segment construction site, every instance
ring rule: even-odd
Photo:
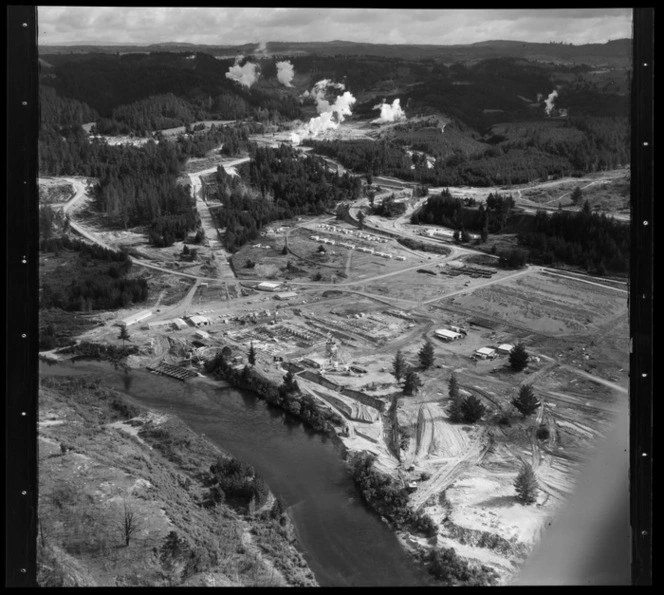
[[[377,469],[398,480],[409,493],[411,508],[426,512],[438,526],[436,544],[454,547],[461,557],[492,567],[506,583],[537,543],[541,531],[570,499],[598,440],[614,431],[614,418],[627,402],[628,370],[627,286],[623,283],[531,265],[518,269],[503,269],[496,258],[452,241],[447,234],[418,234],[405,221],[416,205],[411,202],[402,218],[386,222],[369,215],[363,226],[352,216],[342,220],[331,214],[277,222],[263,228],[259,239],[228,255],[220,246],[220,232],[205,214],[206,202],[199,192],[206,171],[190,174],[198,208],[210,227],[193,257],[184,255],[184,244],[177,242],[168,249],[150,248],[140,231],[110,232],[80,204],[72,211],[73,221],[91,240],[112,248],[133,247],[136,274],[148,280],[151,296],[141,307],[91,315],[99,324],[82,335],[79,340],[120,345],[119,330],[124,327],[139,353],[129,356],[126,364],[184,381],[203,372],[203,364],[227,347],[232,365],[244,368],[252,345],[257,359],[253,365],[279,386],[288,370],[294,374],[301,392],[314,398],[320,407],[336,411],[343,421],[337,432],[349,453],[373,452]],[[462,398],[475,397],[485,407],[482,417],[472,424],[451,421],[449,383],[454,373]],[[525,462],[533,467],[539,486],[536,501],[527,507],[516,499],[513,483]],[[511,403],[523,385],[531,386],[540,404],[534,414],[523,417]],[[422,381],[412,395],[405,394],[403,380],[393,373],[397,352]],[[518,343],[526,347],[529,362],[521,372],[510,369],[510,352]],[[414,549],[431,546],[424,537],[401,534],[405,547]],[[434,363],[424,368],[418,354],[427,340],[433,345]],[[82,180],[64,179],[77,193],[68,205],[85,196]],[[402,240],[415,238],[427,244],[427,251],[408,248]],[[47,266],[57,266],[57,257],[51,256]],[[42,357],[60,358],[55,351]],[[361,126],[347,128],[365,134]]]

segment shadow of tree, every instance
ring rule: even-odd
[[[477,506],[498,507],[507,507],[517,503],[516,496],[496,496],[478,503]]]

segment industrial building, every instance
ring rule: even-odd
[[[256,289],[263,291],[272,291],[272,292],[276,291],[282,287],[282,283],[268,282],[260,282],[256,287]]]
[[[188,319],[193,325],[197,327],[210,325],[210,320],[207,318],[203,316],[199,315],[195,315],[188,317]]]
[[[514,345],[510,344],[502,344],[497,347],[497,351],[501,353],[502,354],[510,354],[513,349],[514,349]]]
[[[463,336],[461,333],[456,332],[446,329],[439,329],[435,331],[435,336],[443,340],[448,341],[453,341],[459,339]]]
[[[482,347],[475,351],[474,355],[482,359],[492,359],[496,357],[496,350],[492,348],[486,347]]]
[[[121,320],[117,324],[120,326],[125,328],[144,320],[152,315],[152,312],[148,310],[143,310],[127,317]]]
[[[294,291],[290,291],[288,292],[282,292],[278,293],[275,295],[275,299],[280,300],[286,300],[291,299],[297,297],[297,293]]]
[[[186,328],[189,326],[184,320],[180,318],[176,318],[171,321],[172,326],[173,330],[182,330]]]

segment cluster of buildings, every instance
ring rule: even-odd
[[[480,359],[494,359],[501,355],[509,355],[514,348],[514,344],[504,343],[494,347],[480,347],[473,352],[472,357]],[[467,331],[459,327],[453,326],[451,327],[438,329],[434,331],[434,336],[444,341],[449,342],[455,341],[463,338],[467,335]]]
[[[358,238],[378,243],[387,243],[389,240],[385,238],[364,232],[360,231],[343,228],[328,224],[319,224],[316,226],[320,229],[345,235],[356,235]]]
[[[211,323],[210,318],[197,314],[186,317],[188,323],[182,318],[176,318],[172,319],[147,322],[142,328],[149,329],[167,328],[171,330],[182,330],[192,327],[199,328],[203,326],[209,326]],[[128,327],[144,321],[152,315],[152,311],[148,310],[142,310],[120,320],[115,324],[121,327],[128,328]]]
[[[309,237],[311,240],[330,245],[337,245],[352,250],[356,250],[363,253],[371,254],[388,259],[392,259],[393,255],[389,253],[376,250],[372,248],[364,246],[357,246],[349,242],[344,242],[322,237],[318,235],[310,235]],[[319,227],[332,231],[337,231],[346,235],[357,233],[358,238],[384,243],[389,240],[350,230],[337,228],[333,226],[325,224],[319,224]],[[403,261],[406,260],[406,256],[398,255],[394,259]]]
[[[473,356],[481,359],[494,359],[500,355],[509,355],[514,348],[514,345],[510,344],[502,344],[495,348],[489,347],[483,347],[478,349],[474,352]]]

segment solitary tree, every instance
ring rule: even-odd
[[[128,331],[126,326],[122,325],[124,326],[121,326],[120,331],[118,338],[123,341],[123,350],[125,346],[125,342],[131,339],[131,337]]]
[[[299,387],[293,373],[289,370],[283,378],[283,382],[280,388],[284,393],[288,394],[298,391]]]
[[[434,349],[433,345],[430,340],[427,339],[418,354],[421,366],[425,370],[429,368],[433,365],[434,361]]]
[[[522,371],[526,367],[528,360],[528,354],[525,347],[522,343],[518,343],[511,351],[509,357],[509,361],[511,369],[517,372]]]
[[[248,361],[250,365],[254,366],[256,362],[256,351],[254,347],[253,342],[252,343],[251,341],[250,346],[248,353]]]
[[[412,395],[419,390],[423,383],[418,374],[411,368],[405,372],[404,386],[403,391],[404,395]]]
[[[448,392],[451,402],[448,412],[450,420],[456,422],[461,421],[462,417],[461,408],[462,401],[456,376],[457,375],[453,372],[450,377],[448,385]]]
[[[453,234],[453,237],[454,241],[458,243],[460,240],[460,235],[459,230],[455,230]]]
[[[393,374],[398,382],[400,382],[405,373],[406,369],[406,361],[404,356],[400,350],[398,350],[395,355],[393,362]]]
[[[585,201],[582,208],[582,213],[585,215],[590,216],[592,213],[592,211],[589,203],[587,199]]]
[[[288,253],[288,249],[286,245],[284,245],[281,251],[282,256],[283,255],[287,255]]]
[[[364,229],[364,222],[366,217],[364,212],[363,211],[359,211],[357,218],[358,220],[360,229]]]
[[[482,403],[475,396],[471,395],[463,400],[460,406],[460,411],[463,421],[467,423],[474,423],[480,420],[484,416],[486,409]]]
[[[535,412],[540,403],[533,391],[532,386],[528,384],[524,384],[520,388],[518,396],[514,398],[511,402],[522,415],[524,418],[529,415]]]
[[[580,203],[583,197],[583,193],[580,187],[578,186],[576,187],[575,187],[571,195],[571,199],[574,204],[577,205]]]
[[[125,542],[125,546],[129,546],[131,537],[140,529],[140,524],[134,512],[129,508],[127,506],[126,502],[124,502],[124,512],[122,520],[119,525],[123,537]]]
[[[538,483],[534,472],[531,465],[527,463],[524,463],[515,480],[514,485],[517,495],[517,500],[525,505],[535,503],[539,489]]]

